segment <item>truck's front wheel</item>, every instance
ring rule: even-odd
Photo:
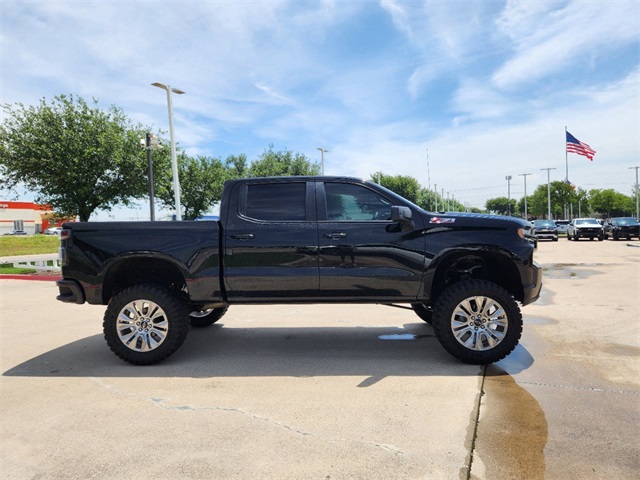
[[[433,325],[436,336],[444,348],[455,357],[465,362],[473,364],[487,364],[499,361],[508,355],[518,344],[522,330],[522,317],[518,305],[507,291],[495,284],[484,280],[473,279],[459,282],[446,289],[439,298],[434,308]]]
[[[112,298],[105,313],[103,325],[105,339],[111,350],[122,360],[135,365],[147,365],[159,362],[173,354],[185,341],[189,328],[188,313],[185,304],[173,293],[160,287],[151,285],[137,285],[124,290]]]

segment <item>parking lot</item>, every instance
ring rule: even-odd
[[[178,352],[162,364],[138,368],[124,363],[111,354],[101,335],[103,307],[57,303],[54,282],[0,280],[1,347],[0,473],[2,478],[133,478],[420,479],[491,479],[524,478],[636,479],[640,462],[640,241],[570,242],[563,238],[556,242],[540,242],[535,256],[544,269],[541,300],[523,309],[525,326],[521,345],[506,359],[487,368],[462,364],[447,354],[435,339],[432,328],[408,310],[379,305],[240,306],[231,308],[220,323],[206,329],[194,330]]]

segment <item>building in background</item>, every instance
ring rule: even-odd
[[[51,226],[59,226],[63,221],[54,221],[52,218],[54,213],[50,206],[40,205],[30,202],[4,201],[0,200],[0,235],[16,230],[23,230],[30,234],[41,233]]]

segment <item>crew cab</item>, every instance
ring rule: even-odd
[[[568,240],[573,240],[577,241],[581,238],[589,238],[590,241],[596,238],[601,242],[604,238],[604,233],[602,225],[594,218],[579,218],[571,220],[567,230],[567,236]]]
[[[438,340],[449,353],[466,363],[485,364],[503,359],[518,345],[522,330],[521,307],[535,301],[541,293],[541,268],[534,262],[532,241],[525,237],[523,220],[479,214],[428,212],[381,186],[353,178],[324,176],[238,179],[225,182],[218,221],[65,223],[61,235],[62,280],[57,281],[60,302],[107,305],[103,324],[104,336],[111,350],[124,361],[139,365],[154,364],[172,355],[185,340],[190,327],[207,327],[220,319],[231,305],[248,304],[340,303],[407,304],[425,321],[432,324]]]
[[[630,217],[615,217],[607,220],[604,225],[604,239],[611,238],[616,241],[623,237],[629,240],[636,236],[640,240],[640,223],[636,218]]]

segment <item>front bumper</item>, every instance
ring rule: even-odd
[[[530,270],[530,275],[529,282],[523,284],[523,294],[522,305],[524,306],[534,302],[540,297],[542,282],[542,267],[537,262],[533,261]]]

